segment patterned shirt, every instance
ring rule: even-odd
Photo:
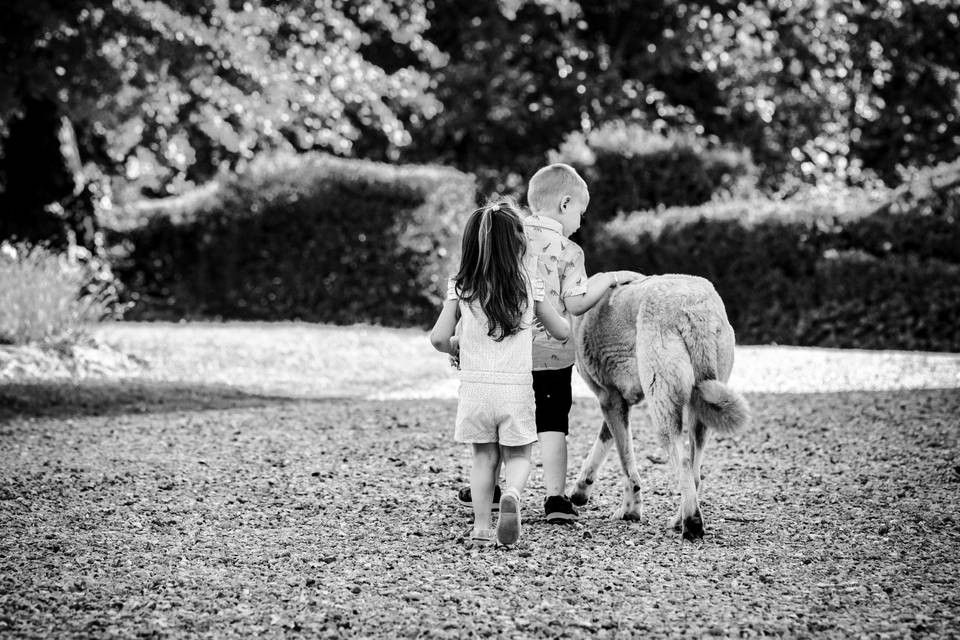
[[[584,295],[587,291],[587,279],[582,248],[563,236],[561,223],[545,216],[530,215],[523,220],[527,244],[527,255],[536,259],[538,272],[545,286],[545,297],[561,315],[567,315],[565,299],[573,296]],[[575,345],[572,336],[562,342],[552,338],[546,331],[535,329],[533,339],[533,370],[549,370],[566,368],[573,365],[575,360]]]

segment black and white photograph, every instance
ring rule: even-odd
[[[879,639],[960,637],[960,1],[930,0],[0,0],[0,637],[13,639],[188,638],[807,638]]]

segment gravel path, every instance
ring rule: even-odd
[[[273,386],[253,388],[238,364],[239,379],[178,383],[154,365],[154,379],[105,376],[66,386],[57,380],[6,382],[0,392],[0,635],[15,637],[351,636],[358,637],[629,637],[778,635],[792,637],[957,636],[960,632],[960,522],[958,518],[960,407],[955,356],[741,348],[736,378],[755,409],[755,423],[741,434],[708,443],[703,508],[708,536],[701,544],[683,543],[665,524],[676,507],[675,484],[641,410],[632,414],[645,494],[645,521],[629,524],[608,519],[619,498],[618,464],[611,458],[580,524],[547,526],[538,507],[543,483],[537,468],[524,506],[525,536],[516,550],[470,550],[462,543],[470,517],[453,502],[455,490],[468,480],[469,457],[449,436],[456,403],[448,399],[362,399],[365,376],[382,379],[392,362],[373,373],[345,364],[329,398],[267,393]],[[571,439],[571,477],[591,444],[600,417],[593,401],[576,400]],[[386,390],[399,395],[435,382],[419,380]],[[745,377],[748,363],[767,372]],[[748,379],[784,388],[752,387]],[[396,338],[401,357],[408,337]],[[264,368],[282,368],[263,356]]]

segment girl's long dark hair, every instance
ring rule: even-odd
[[[463,302],[479,301],[489,323],[488,335],[498,341],[515,334],[522,328],[522,316],[528,305],[527,277],[522,266],[522,258],[526,248],[523,226],[516,208],[510,200],[502,200],[475,210],[468,219],[463,236],[460,268],[456,276],[456,289]]]

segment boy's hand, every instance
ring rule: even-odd
[[[636,272],[623,270],[625,271],[619,271],[611,272],[614,282],[614,286],[620,286],[646,278],[646,276]]]
[[[459,337],[455,335],[450,338],[449,341],[450,349],[449,362],[452,367],[458,370],[460,369],[459,348]]]

